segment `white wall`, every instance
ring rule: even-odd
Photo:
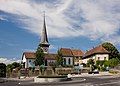
[[[35,67],[35,61],[34,63],[35,59],[27,59],[28,64],[28,68],[31,67]]]
[[[107,61],[109,59],[109,55],[107,54],[96,54],[95,58],[96,56],[96,59],[97,61],[99,57],[100,59],[98,60],[106,60],[103,58],[107,57],[106,58]]]
[[[24,54],[23,57],[22,62],[26,62],[26,59]]]
[[[62,57],[66,59],[66,65],[72,65],[73,65],[73,57],[71,57]],[[70,58],[70,64],[69,63],[68,61],[69,59]],[[64,63],[64,62],[63,61],[63,63]]]
[[[98,57],[100,61],[104,60],[105,56],[107,61],[108,59],[109,61],[109,54],[97,54],[95,55],[94,55],[82,60],[82,62],[86,64],[89,59],[94,59],[96,62],[98,59]]]
[[[83,59],[82,62],[86,64],[87,64],[87,61],[91,58],[85,58],[87,59]]]
[[[25,59],[25,55],[23,55],[23,57],[22,62],[25,63],[25,68],[28,68],[28,63],[26,57]]]
[[[22,62],[25,63],[25,68],[34,67],[35,67],[34,61],[36,60],[34,59],[26,59],[24,54],[23,57]]]

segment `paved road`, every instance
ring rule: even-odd
[[[95,77],[96,76],[92,77],[87,77],[75,78],[74,77],[72,81],[67,81],[56,83],[47,83],[45,84],[35,83],[34,84],[32,80],[22,81],[8,81],[4,83],[0,83],[0,86],[120,86],[120,75],[119,77],[117,76],[118,77],[112,76],[101,76],[97,77],[99,76]]]

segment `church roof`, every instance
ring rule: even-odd
[[[79,56],[77,57],[82,56],[84,55],[84,54],[81,50],[73,49],[72,51],[71,49],[73,56]]]
[[[58,54],[53,54],[49,53],[51,54],[45,54],[45,59],[50,60],[55,60],[57,55]]]
[[[35,57],[35,53],[33,52],[25,52],[22,54],[26,56],[24,57],[27,59],[34,59]]]
[[[35,53],[36,52],[25,52],[22,54],[26,56],[24,57],[27,59],[35,59],[36,58]],[[53,54],[49,53],[51,54],[45,54],[45,59],[51,60],[55,60],[57,54]],[[23,60],[23,55],[22,58]]]
[[[104,54],[108,53],[106,54],[110,53],[103,47],[101,46],[103,45],[100,45],[90,50],[85,53],[84,58],[90,56],[94,54]]]
[[[62,54],[62,56],[68,57],[66,56],[72,57],[73,55],[71,49],[67,48],[61,48],[60,51]]]
[[[60,51],[62,54],[62,56],[68,57],[67,56],[69,57],[78,56],[83,56],[85,54],[80,50],[67,48],[61,48]]]

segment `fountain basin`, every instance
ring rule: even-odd
[[[34,78],[34,82],[43,83],[54,82],[58,82],[67,80],[67,76],[39,76]]]

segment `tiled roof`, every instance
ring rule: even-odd
[[[79,50],[73,49],[75,50],[71,50],[74,57],[75,56],[83,56],[85,54],[80,50]]]
[[[100,54],[105,53],[110,53],[103,47],[101,46],[103,45],[100,45],[86,52],[84,56],[85,57],[95,54],[99,54],[100,52]]]
[[[27,59],[35,59],[36,58],[35,53],[36,52],[25,52],[22,54],[26,56],[24,57]],[[45,59],[52,60],[54,60],[56,58],[56,54],[45,54]]]
[[[62,54],[62,56],[68,57],[66,56],[71,57],[73,56],[71,49],[67,48],[61,48],[60,51]]]
[[[35,56],[35,52],[25,52],[22,54],[26,56],[24,57],[27,59],[33,59],[37,56]]]
[[[53,54],[49,53],[51,54],[45,54],[45,59],[50,60],[55,60],[57,55],[58,54]]]

